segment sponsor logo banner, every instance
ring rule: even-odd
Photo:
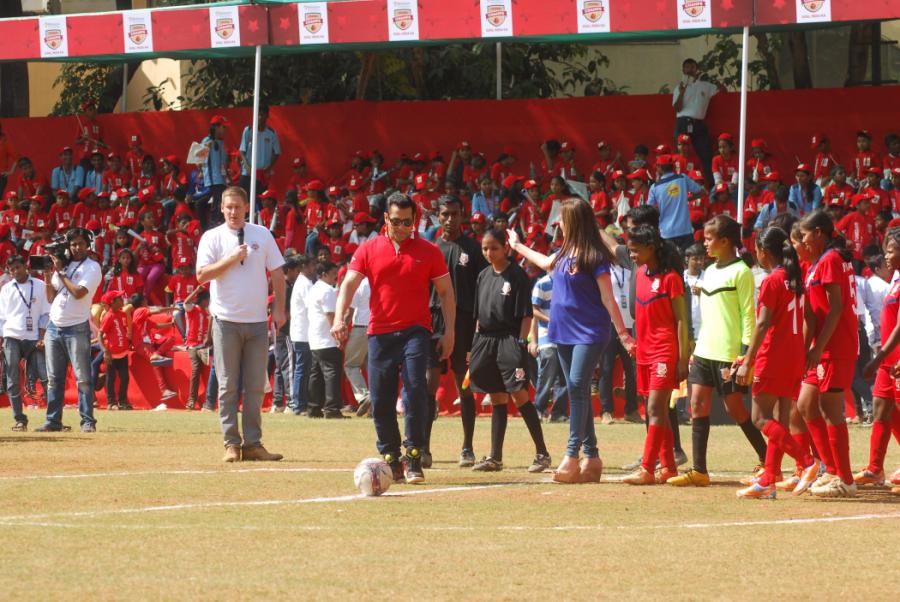
[[[406,41],[419,39],[419,21],[417,0],[387,0],[387,12],[389,41]]]
[[[578,29],[578,33],[599,33],[610,32],[610,3],[614,0],[577,0],[576,6]]]
[[[512,0],[480,0],[481,14],[481,25],[482,37],[509,37],[513,36],[513,27]]]
[[[693,29],[712,28],[711,0],[675,0],[676,6],[678,26],[679,29]]]
[[[329,43],[329,30],[328,23],[327,4],[323,2],[321,3],[302,3],[297,5],[298,9],[299,29],[299,39],[301,44],[325,44]]]
[[[126,53],[153,52],[153,42],[151,12],[147,10],[122,11],[123,19],[124,49]]]
[[[796,0],[796,19],[797,23],[831,22],[832,19],[831,12],[831,0]]]
[[[211,45],[214,48],[218,48],[235,47],[240,46],[240,30],[238,6],[227,6],[225,7],[209,8]]]
[[[39,39],[40,55],[42,58],[65,57],[69,55],[68,43],[67,20],[65,16],[54,15],[54,16],[43,17],[39,18]]]

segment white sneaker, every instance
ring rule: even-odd
[[[857,487],[855,483],[846,484],[839,478],[835,477],[825,485],[821,487],[812,487],[810,490],[813,496],[827,498],[844,498],[855,497],[857,492]]]
[[[835,479],[837,479],[836,475],[825,472],[814,481],[810,487],[810,489],[815,488],[820,488],[826,486],[830,482]]]

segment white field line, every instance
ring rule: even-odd
[[[14,524],[18,521],[33,521],[42,519],[96,517],[100,516],[121,515],[217,508],[252,507],[346,502],[373,499],[359,494],[351,495],[298,499],[204,502],[111,509],[105,510],[0,516],[0,526],[5,523]],[[436,493],[460,492],[507,487],[512,485],[504,484],[487,484],[485,485],[459,486],[425,489],[414,489],[397,492],[389,492],[380,497],[403,497]]]
[[[266,467],[262,468],[223,469],[215,470],[186,469],[151,471],[135,471],[80,473],[43,474],[35,475],[16,475],[0,476],[0,481],[35,480],[51,480],[80,479],[163,475],[177,476],[186,475],[192,476],[199,475],[221,475],[251,473],[353,473],[354,467],[339,468],[333,467],[288,467],[282,468]],[[448,469],[433,468],[428,471],[442,472]]]

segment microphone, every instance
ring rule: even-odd
[[[244,244],[244,228],[240,228],[242,229],[239,229],[237,234],[238,238],[239,246]],[[241,265],[243,265],[245,261],[241,260]]]

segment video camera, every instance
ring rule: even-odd
[[[70,247],[71,239],[75,236],[83,236],[89,245],[93,242],[93,233],[88,230],[81,228],[72,228],[63,235],[56,235],[52,238],[50,243],[46,244],[43,249],[46,254],[39,256],[31,256],[29,260],[29,266],[31,270],[40,271],[45,271],[52,268],[53,264],[51,257],[56,257],[61,263],[64,269],[71,261],[71,254]]]

